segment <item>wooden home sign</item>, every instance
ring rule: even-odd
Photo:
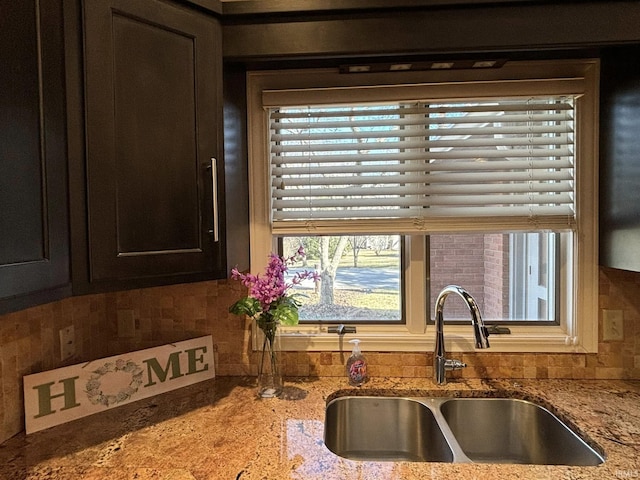
[[[214,377],[213,345],[211,335],[176,343],[61,368],[24,377],[25,421],[27,434],[53,426],[205,380]]]

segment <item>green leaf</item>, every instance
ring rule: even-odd
[[[260,303],[257,299],[250,297],[244,297],[236,302],[229,308],[229,312],[238,315],[246,315],[250,317],[253,317],[261,311],[261,307]]]
[[[298,324],[299,318],[297,307],[288,302],[284,302],[279,304],[276,308],[271,310],[272,317],[276,320],[282,325],[290,326]]]
[[[296,293],[288,296],[287,299],[289,301],[297,308],[301,306],[303,302],[299,299],[310,298],[308,295],[300,293]]]

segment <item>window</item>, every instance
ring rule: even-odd
[[[317,282],[310,280],[303,282],[292,289],[302,304],[299,310],[300,322],[354,323],[397,324],[404,323],[402,303],[402,238],[397,235],[346,235],[342,236],[322,236],[284,237],[282,246],[283,254],[289,258],[301,245],[305,249],[306,257],[300,269],[314,269],[320,276],[321,280]],[[292,276],[297,270],[294,265],[288,272]]]
[[[438,234],[429,236],[429,277],[430,305],[434,305],[437,296],[441,289],[450,283],[462,285],[473,295],[479,306],[485,323],[502,325],[510,327],[517,324],[555,325],[559,323],[557,303],[560,299],[557,290],[560,283],[560,256],[556,250],[556,244],[560,245],[560,237],[569,235],[549,232],[538,233]],[[467,322],[469,313],[465,303],[458,297],[454,296],[447,300],[447,318]]]
[[[285,349],[331,349],[337,346],[336,336],[327,335],[327,322],[358,323],[358,336],[367,340],[368,348],[380,350],[423,350],[432,347],[431,304],[442,286],[455,282],[469,289],[483,307],[486,321],[510,322],[511,336],[493,336],[492,349],[499,351],[594,351],[597,346],[596,187],[596,136],[598,63],[594,61],[566,61],[558,62],[511,62],[497,70],[342,75],[332,70],[249,73],[249,93],[252,269],[260,270],[270,250],[295,242],[318,246],[316,260],[330,284],[350,286],[347,305],[324,301],[334,309],[320,308],[327,293],[307,285],[310,301],[303,323],[285,331]],[[379,271],[364,278],[339,280],[333,264],[319,252],[329,255],[332,248],[350,252],[352,259],[375,263],[374,240],[387,237],[396,238],[395,263],[384,272],[396,282],[393,290],[373,288]],[[454,349],[470,350],[471,329],[464,325],[450,325]],[[467,320],[464,309],[458,315],[453,298],[445,309],[445,319]],[[385,308],[374,300],[395,297],[393,307]],[[354,291],[359,289],[370,302],[361,305]]]

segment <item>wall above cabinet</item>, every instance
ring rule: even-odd
[[[379,8],[368,8],[370,2],[363,0],[325,0],[317,2],[303,2],[262,0],[227,2],[223,3],[224,58],[236,61],[256,59],[331,58],[351,56],[427,55],[478,52],[537,52],[541,50],[579,49],[640,41],[640,3],[621,0],[597,1],[505,1],[499,2],[438,0],[386,2],[372,1]]]

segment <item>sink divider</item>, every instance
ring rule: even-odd
[[[453,454],[453,463],[474,463],[465,454],[440,409],[441,405],[451,399],[447,397],[405,397],[411,400],[415,401],[427,407],[432,413],[447,443]]]

